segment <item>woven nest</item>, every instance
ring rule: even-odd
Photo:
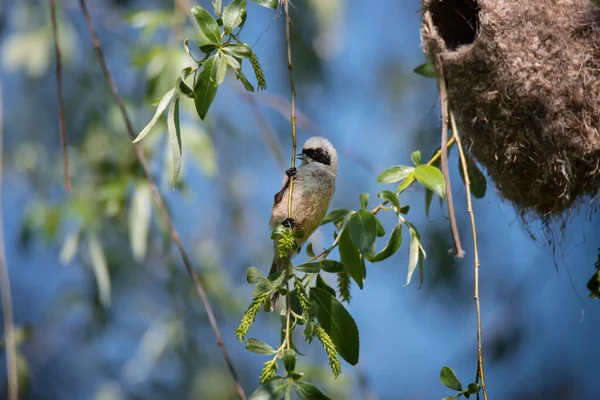
[[[600,11],[590,0],[424,0],[424,13],[431,13],[434,30],[422,27],[422,41],[426,54],[441,56],[451,106],[471,153],[487,170],[502,196],[512,201],[521,212],[546,217],[557,215],[586,199],[594,198],[600,188]]]

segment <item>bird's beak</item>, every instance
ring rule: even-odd
[[[306,159],[306,155],[305,155],[301,153],[299,153],[298,155],[297,153],[297,157],[301,160],[304,161]]]

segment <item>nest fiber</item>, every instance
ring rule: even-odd
[[[431,14],[434,28],[430,30],[424,23],[422,30],[422,39],[426,54],[440,54],[448,89],[448,98],[470,150],[474,157],[485,166],[501,194],[524,212],[532,212],[545,217],[561,213],[583,199],[595,196],[600,188],[600,111],[599,107],[600,85],[600,15],[598,7],[590,0],[424,0],[424,12]]]

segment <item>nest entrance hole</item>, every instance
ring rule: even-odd
[[[462,45],[467,45],[473,43],[477,34],[479,26],[479,3],[475,0],[433,0],[430,5],[429,10],[432,16],[432,21],[441,37],[449,50],[454,50]]]

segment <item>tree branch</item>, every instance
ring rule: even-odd
[[[52,25],[52,29],[54,41],[54,46],[56,61],[56,72],[57,92],[59,108],[59,126],[63,158],[64,184],[67,191],[71,191],[71,183],[69,171],[69,162],[67,148],[67,138],[64,105],[64,99],[62,85],[61,57],[56,16],[56,4],[55,0],[50,0],[50,10]]]
[[[167,226],[169,233],[179,252],[186,269],[193,283],[194,287],[204,306],[211,326],[228,368],[235,384],[237,393],[240,399],[245,400],[246,396],[242,387],[235,368],[224,344],[220,330],[206,292],[195,271],[188,255],[174,226],[163,199],[157,188],[155,181],[151,175],[147,159],[143,151],[138,145],[134,144],[133,146],[143,171],[144,176],[148,182],[154,199],[164,221]],[[108,68],[95,27],[89,13],[85,0],[79,0],[80,6],[85,18],[88,29],[91,35],[94,49],[97,55],[114,100],[119,109],[126,126],[128,134],[132,139],[135,138],[136,134],[111,74]]]

